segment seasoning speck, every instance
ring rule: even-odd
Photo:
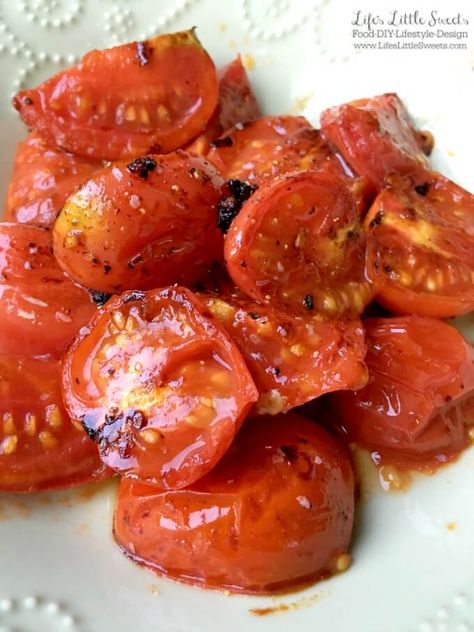
[[[304,296],[303,303],[305,309],[309,310],[313,310],[314,308],[314,300],[312,295],[308,294]]]

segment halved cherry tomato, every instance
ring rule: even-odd
[[[366,351],[361,321],[327,321],[316,315],[293,316],[270,305],[257,304],[244,297],[234,296],[214,296],[209,294],[199,296],[210,310],[222,323],[242,353],[260,394],[256,412],[274,414],[287,411],[325,393],[342,389],[360,389],[367,383],[368,375],[363,359]]]
[[[13,175],[8,188],[5,213],[5,220],[37,225],[49,229],[53,224],[62,206],[67,198],[82,182],[88,178],[103,165],[101,162],[78,157],[54,147],[48,146],[37,133],[33,132],[22,142],[18,144],[13,170]]]
[[[105,168],[83,184],[66,202],[54,226],[53,241],[55,254],[61,266],[74,279],[87,287],[114,293],[127,289],[148,289],[179,282],[188,284],[201,277],[214,260],[222,260],[223,238],[217,227],[216,207],[221,195],[222,179],[213,166],[202,158],[194,157],[180,151],[169,155],[138,158],[128,164],[121,163]]]
[[[224,251],[229,273],[236,284],[244,292],[259,302],[275,301],[291,311],[322,312],[332,315],[347,313],[359,315],[372,298],[372,288],[365,278],[365,237],[361,226],[359,202],[354,191],[334,175],[309,171],[285,176],[260,188],[244,205],[226,236]]]
[[[467,423],[474,423],[471,411],[474,405],[474,350],[456,329],[440,321],[415,316],[398,318],[368,319],[365,323],[368,350],[366,358],[370,376],[367,386],[355,393],[347,391],[331,395],[332,404],[338,411],[343,430],[351,439],[372,450],[378,451],[377,459],[419,465],[445,462],[450,456],[459,452],[466,445]]]
[[[58,73],[36,88],[19,92],[12,101],[27,126],[38,131],[47,142],[79,155],[91,158],[109,160],[129,159],[137,155],[148,153],[166,153],[184,145],[204,128],[217,105],[218,83],[214,64],[196,37],[194,30],[157,36],[147,41],[131,43],[109,49],[89,51],[77,65]]]
[[[73,283],[59,267],[51,252],[50,235],[45,229],[24,224],[0,223],[0,353],[36,355],[51,354],[59,357],[82,326],[86,324],[97,309],[87,291]]]
[[[252,122],[237,125],[214,143],[214,147],[208,152],[208,158],[226,178],[235,178],[259,185],[271,180],[280,175],[308,169],[333,173],[343,177],[350,177],[352,173],[341,158],[335,154],[322,137],[319,130],[314,129],[304,117],[288,116],[267,116]]]
[[[321,128],[325,137],[332,142],[356,174],[367,177],[375,188],[382,187],[385,177],[393,173],[408,173],[427,166],[428,163],[423,150],[426,146],[426,141],[414,128],[407,111],[398,96],[392,92],[367,99],[362,99],[328,109],[321,114]]]
[[[36,358],[0,354],[0,491],[27,492],[71,486],[108,476],[112,473],[104,466],[99,457],[97,447],[89,438],[80,425],[74,425],[65,411],[61,399],[60,387],[61,361],[45,356]]]
[[[186,490],[161,492],[139,482],[122,479],[114,521],[115,539],[124,552],[135,561],[157,572],[185,582],[246,593],[269,593],[321,578],[347,566],[354,511],[354,478],[350,458],[338,441],[307,418],[291,413],[274,417],[264,416],[247,421],[226,456],[208,475]]]
[[[239,55],[231,63],[222,69],[219,80],[219,97],[217,107],[204,132],[187,147],[187,151],[201,155],[206,155],[215,140],[215,146],[224,145],[229,142],[225,137],[216,141],[224,131],[239,123],[243,123],[261,117],[261,111],[251,87],[250,81]]]
[[[134,478],[141,478],[164,489],[185,487],[207,473],[225,453],[258,393],[240,353],[221,325],[189,290],[181,287],[145,292],[131,292],[110,300],[91,322],[90,333],[78,337],[65,356],[63,384],[65,403],[72,418],[82,422],[88,432],[98,443],[101,456],[107,465]]]
[[[374,283],[377,301],[392,311],[400,314],[415,313],[427,316],[443,318],[466,313],[474,309],[474,196],[440,174],[421,171],[407,179],[393,178],[390,185],[379,194],[365,219],[365,225],[368,235],[367,275]]]

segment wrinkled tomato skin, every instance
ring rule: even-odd
[[[361,99],[325,110],[321,116],[321,127],[323,134],[338,150],[355,173],[368,178],[376,190],[382,186],[386,177],[392,173],[409,173],[429,165],[422,148],[427,144],[417,133],[403,104],[396,94],[388,93],[368,99]]]
[[[378,195],[365,219],[364,224],[368,237],[367,262],[367,275],[374,285],[377,301],[395,314],[416,314],[436,318],[446,318],[467,313],[474,309],[474,196],[440,174],[433,172],[421,171],[409,178],[393,178],[387,187]]]
[[[13,170],[13,174],[8,188],[4,220],[9,221],[31,224],[45,228],[51,228],[62,206],[67,198],[83,181],[87,179],[102,166],[101,162],[78,157],[54,147],[48,146],[37,133],[33,132],[22,142],[18,144]]]
[[[208,154],[208,158],[226,178],[237,178],[255,185],[261,185],[283,174],[306,170],[313,170],[331,173],[343,178],[351,179],[353,174],[342,159],[327,144],[318,130],[314,129],[303,116],[266,116],[254,121],[237,125],[225,133],[223,137],[215,142]]]
[[[104,50],[94,50],[86,54],[78,64],[55,75],[36,88],[19,92],[12,101],[27,126],[37,131],[48,143],[83,157],[109,161],[123,160],[148,153],[167,153],[183,146],[204,128],[217,105],[218,83],[214,64],[196,37],[194,30],[158,36],[144,42],[135,42]]]
[[[360,219],[360,200],[354,188],[330,173],[301,172],[284,176],[259,188],[243,206],[225,237],[224,256],[231,277],[240,290],[259,302],[274,303],[293,313],[321,313],[333,317],[345,315],[359,316],[371,299],[374,291],[365,276],[365,258],[366,242]]]
[[[40,355],[49,354],[59,358],[82,326],[86,325],[96,310],[88,292],[71,281],[59,267],[51,252],[50,235],[46,230],[33,226],[11,223],[1,223],[0,231],[0,353],[15,354]]]
[[[54,226],[53,235],[54,252],[61,267],[75,280],[85,286],[106,292],[117,293],[129,289],[149,289],[176,283],[190,284],[204,276],[213,262],[222,260],[223,238],[216,225],[217,221],[216,207],[222,194],[223,179],[205,159],[179,151],[165,156],[149,156],[126,163],[119,163],[105,168],[82,185],[66,202]]]
[[[474,404],[474,350],[453,327],[440,321],[414,316],[369,320],[364,322],[368,349],[366,360],[369,371],[369,380],[367,386],[355,393],[347,391],[333,394],[330,398],[331,406],[338,414],[342,430],[350,440],[378,453],[378,460],[415,467],[440,465],[459,453],[466,444],[467,428],[474,420],[471,410]]]
[[[22,356],[11,356],[0,353],[0,384],[2,396],[0,406],[0,491],[17,492],[30,492],[75,486],[89,481],[100,480],[111,475],[111,471],[103,465],[99,457],[97,447],[89,438],[80,426],[73,425],[62,405],[60,387],[61,364],[59,360],[44,356],[37,358]]]
[[[366,352],[363,329],[360,320],[327,320],[317,316],[293,316],[271,305],[258,304],[241,296],[206,294],[199,297],[221,322],[243,355],[260,394],[256,407],[256,412],[274,414],[288,411],[326,393],[343,389],[357,390],[366,385],[368,377],[367,369],[363,360]]]
[[[63,387],[64,402],[71,418],[82,423],[91,437],[98,443],[102,459],[111,468],[132,478],[139,478],[163,489],[181,488],[193,483],[209,471],[227,450],[247,413],[258,397],[257,390],[240,353],[220,324],[191,292],[184,288],[175,287],[147,292],[132,292],[110,299],[90,323],[89,331],[78,336],[67,352],[64,360]]]
[[[352,530],[354,506],[354,478],[350,458],[342,445],[324,430],[300,415],[290,413],[286,415],[249,419],[226,456],[208,475],[186,490],[161,493],[138,482],[122,479],[114,521],[115,539],[123,551],[134,560],[156,572],[178,580],[202,586],[246,593],[272,593],[333,574],[339,556],[348,550]]]
[[[213,141],[219,138],[224,131],[238,124],[253,120],[261,116],[261,111],[255,96],[247,73],[239,55],[232,62],[221,70],[219,80],[219,93],[218,104],[204,132],[199,136],[187,147],[187,151],[200,155],[207,155]],[[227,143],[228,141],[217,141],[217,144]]]

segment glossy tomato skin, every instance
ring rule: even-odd
[[[214,64],[196,37],[194,30],[154,37],[148,41],[131,43],[104,50],[94,50],[86,54],[78,64],[55,75],[36,88],[19,92],[13,99],[13,104],[28,127],[34,129],[49,143],[81,156],[103,160],[122,160],[148,153],[166,153],[183,146],[204,128],[217,104],[218,84]]]
[[[186,490],[161,493],[138,482],[122,479],[114,522],[115,539],[124,552],[135,561],[172,578],[208,587],[248,593],[271,593],[333,574],[339,556],[348,550],[352,529],[354,506],[354,479],[350,458],[342,445],[324,430],[304,417],[290,413],[273,417],[264,416],[247,421],[226,456],[208,475]]]
[[[406,463],[411,462],[413,466],[445,462],[465,446],[470,413],[474,400],[474,350],[453,327],[440,321],[415,316],[369,320],[364,321],[368,349],[366,360],[369,371],[369,381],[366,387],[354,393],[348,391],[332,394],[331,399],[332,405],[338,413],[343,430],[349,438],[372,450],[378,451],[384,460]]]
[[[366,99],[362,99],[328,109],[321,114],[321,128],[324,135],[338,150],[356,174],[367,177],[375,188],[383,186],[385,178],[392,173],[410,173],[428,165],[423,149],[427,144],[417,133],[403,104],[396,94],[389,93]]]
[[[345,182],[332,174],[307,171],[284,176],[261,187],[245,204],[233,222],[225,238],[224,254],[230,276],[243,292],[260,302],[273,302],[294,313],[323,313],[334,317],[346,314],[360,315],[372,297],[372,289],[365,277],[365,238],[360,219],[360,197]]]
[[[97,447],[89,438],[80,425],[74,425],[68,416],[61,401],[60,383],[61,365],[59,360],[46,356],[35,358],[23,356],[12,356],[0,353],[0,387],[2,396],[0,402],[0,491],[29,492],[77,485],[88,481],[99,480],[111,475],[111,471],[105,467],[99,457]]]
[[[13,170],[13,174],[8,188],[5,212],[5,220],[31,224],[46,228],[51,228],[62,206],[69,195],[103,165],[101,162],[79,157],[46,144],[37,132],[31,132],[27,138],[18,145]]]
[[[440,174],[433,172],[420,171],[408,178],[392,178],[387,187],[378,195],[365,219],[364,223],[368,236],[367,275],[374,284],[377,301],[393,312],[399,314],[416,314],[438,318],[445,318],[466,313],[474,309],[474,196]]]
[[[201,155],[206,155],[215,140],[222,135],[224,131],[238,124],[253,120],[261,116],[261,111],[255,96],[248,76],[239,54],[232,62],[223,68],[219,74],[219,94],[217,106],[203,133],[199,136],[187,147],[187,151]],[[216,146],[228,144],[228,139],[217,139]]]
[[[363,360],[366,352],[363,329],[360,320],[326,320],[317,315],[293,316],[271,305],[258,304],[242,296],[208,294],[199,296],[210,310],[221,322],[241,352],[251,373],[260,394],[255,411],[260,414],[285,412],[329,392],[344,389],[357,390],[366,385],[368,377],[367,369]]]
[[[91,437],[98,442],[102,460],[112,468],[130,477],[142,479],[163,489],[171,489],[185,487],[201,477],[215,465],[228,448],[248,411],[259,395],[241,355],[224,330],[192,292],[184,288],[174,287],[155,291],[126,293],[107,302],[91,322],[88,333],[78,337],[69,349],[64,359],[63,390],[65,404],[72,418],[82,423]]]
[[[53,235],[54,251],[60,265],[76,281],[88,287],[107,292],[117,293],[127,289],[149,289],[178,282],[189,284],[203,276],[212,262],[222,260],[222,235],[217,228],[216,206],[222,194],[223,179],[205,159],[179,152],[164,156],[150,156],[136,159],[128,163],[119,163],[105,168],[81,186],[66,202],[54,226]]]
[[[51,252],[50,233],[41,228],[24,224],[1,223],[0,231],[0,353],[14,354],[41,355],[48,354],[60,357],[69,343],[82,326],[86,325],[97,309],[86,290],[72,282],[59,267]]]
[[[225,133],[214,145],[208,153],[208,158],[226,178],[236,178],[259,186],[284,174],[308,169],[333,173],[343,178],[352,178],[352,173],[340,156],[336,155],[323,138],[318,130],[314,129],[303,116],[266,116],[251,122],[237,125]]]

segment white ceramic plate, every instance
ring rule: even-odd
[[[353,549],[354,564],[350,571],[297,595],[274,598],[230,597],[162,580],[134,566],[115,549],[111,536],[114,484],[62,494],[31,497],[0,496],[0,630],[31,632],[217,632],[297,630],[303,632],[474,632],[474,450],[469,450],[459,462],[430,478],[419,478],[406,493],[387,495],[374,489],[360,507]],[[441,13],[453,16],[459,11],[470,20],[468,50],[377,50],[355,53],[350,23],[359,8],[387,18],[392,2],[369,0],[362,5],[334,0],[99,0],[0,0],[0,151],[2,188],[8,179],[15,142],[25,133],[9,105],[10,95],[20,87],[33,85],[90,49],[144,37],[153,33],[197,25],[200,38],[219,64],[229,61],[238,50],[244,53],[260,100],[266,112],[302,112],[316,122],[321,109],[331,104],[386,91],[398,91],[419,123],[432,129],[438,141],[434,155],[435,165],[467,188],[474,189],[472,165],[473,56],[474,16],[469,2],[452,1]],[[289,608],[261,618],[251,611],[256,608],[273,608],[282,604]],[[432,5],[422,0],[409,8],[429,15]]]

